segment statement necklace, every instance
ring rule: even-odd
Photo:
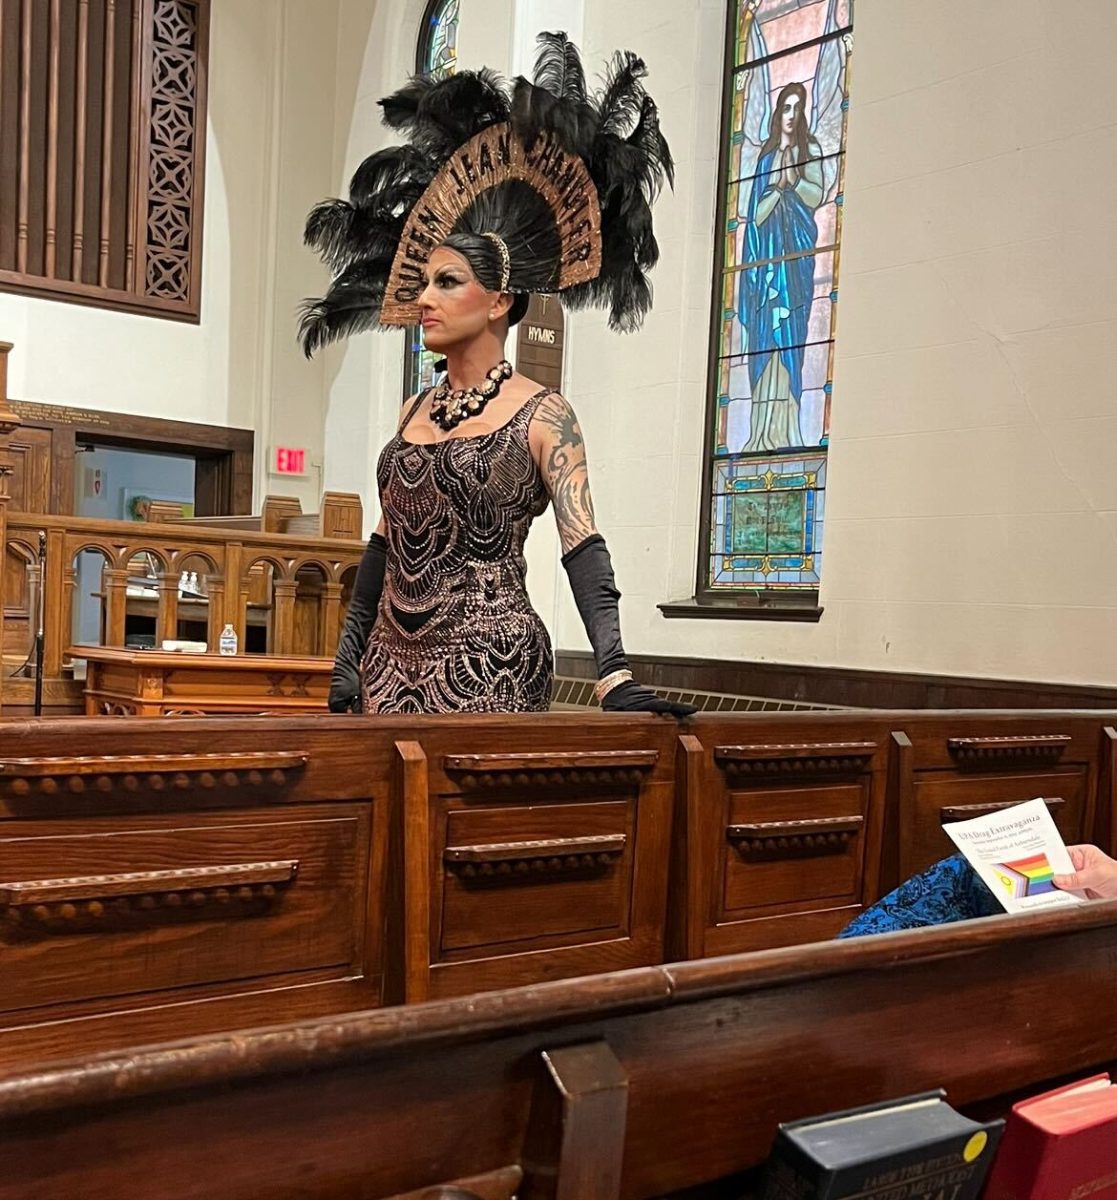
[[[445,431],[449,431],[466,419],[480,414],[491,400],[498,395],[504,382],[513,375],[513,368],[508,360],[504,360],[487,372],[485,383],[479,388],[451,389],[448,377],[437,387],[432,398],[430,410],[430,419]]]

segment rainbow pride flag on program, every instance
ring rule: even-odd
[[[1053,881],[1054,871],[1045,853],[1041,853],[1031,856],[991,866],[999,881],[1011,897],[1018,899],[1055,890]]]

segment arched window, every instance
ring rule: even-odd
[[[452,74],[456,66],[456,50],[460,0],[428,0],[421,24],[417,48],[416,70],[423,74],[442,69]]]
[[[460,0],[428,0],[422,19],[417,45],[416,68],[419,73],[425,74],[437,71],[453,73],[456,67],[456,51]],[[404,395],[409,396],[431,386],[435,377],[434,364],[440,357],[424,349],[421,326],[406,329],[404,384]]]
[[[730,0],[720,180],[717,258],[705,459],[705,489],[697,585],[700,600],[742,592],[756,595],[762,604],[776,602],[816,605],[821,569],[846,125],[853,0]]]

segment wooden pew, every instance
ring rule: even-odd
[[[772,715],[765,719],[709,715],[698,720],[681,736],[677,754],[676,818],[669,946],[673,958],[697,958],[833,936],[861,910],[881,895],[879,873],[886,792],[888,743],[883,726],[867,714],[813,714],[792,718]]]
[[[404,877],[390,909],[402,917],[398,978],[390,979],[389,1000],[411,1002],[587,973],[662,962],[672,818],[672,728],[648,718],[612,725],[606,717],[503,723],[528,735],[515,739],[531,749],[510,748],[508,736],[494,736],[494,727],[443,719],[394,745],[397,803],[393,810]]]
[[[1079,779],[1081,824],[1063,829],[1070,836],[1111,827],[1113,733],[1104,713],[984,713],[712,714],[687,722],[611,714],[432,718],[262,717],[0,722],[0,1064],[225,1028],[267,1019],[296,1018],[436,998],[830,937],[892,884],[902,831],[925,819],[918,795],[901,788],[893,729],[947,756],[944,738],[1069,739],[1061,780]],[[1022,800],[1035,793],[1046,767],[1012,780]],[[954,769],[930,760],[923,773],[939,789]],[[967,804],[983,795],[959,774]]]
[[[283,533],[313,538],[359,540],[363,535],[363,508],[359,494],[326,491],[322,495],[320,512],[306,514],[302,512],[301,502],[297,497],[266,495],[260,514],[183,518],[182,507],[160,503],[157,510],[153,504],[153,514],[158,511],[160,519],[168,518],[182,524],[270,533]]]
[[[156,1179],[160,1200],[256,1200],[260,1197],[345,1200],[451,1195],[437,1188],[454,1183],[487,1200],[643,1200],[727,1179],[737,1197],[756,1183],[745,1174],[764,1161],[779,1121],[943,1086],[954,1104],[1003,1111],[1009,1095],[1109,1064],[1117,1047],[1112,965],[1117,903],[1075,910],[687,963],[153,1046],[0,1077],[0,1200],[150,1200]]]
[[[0,724],[0,953],[6,984],[0,991],[0,1063],[67,1051],[74,1043],[103,1048],[180,1031],[228,1029],[276,1012],[290,1017],[374,1006],[381,1001],[383,978],[393,1002],[662,962],[670,835],[673,722],[558,714],[542,721],[497,719],[250,718],[98,720]],[[233,905],[242,883],[225,875],[262,863],[287,875],[263,881],[273,893]],[[517,743],[542,757],[508,756]],[[167,874],[205,872],[213,882]]]
[[[886,853],[887,885],[914,874],[955,849],[941,828],[943,823],[976,817],[1036,797],[1044,798],[1067,844],[1091,840],[1113,845],[1111,822],[1114,751],[1117,735],[1105,721],[1084,722],[1064,713],[1014,713],[1010,728],[992,712],[984,720],[977,714],[926,714],[920,721],[900,720],[892,731],[892,795]]]
[[[223,627],[229,623],[237,630],[241,650],[251,649],[282,657],[332,657],[345,616],[345,606],[366,543],[362,540],[244,529],[245,518],[154,523],[98,520],[8,511],[10,504],[0,499],[4,513],[0,541],[0,676],[9,677],[30,648],[32,594],[38,580],[37,553],[39,530],[46,533],[44,675],[47,703],[55,713],[59,707],[82,712],[81,687],[72,680],[69,650],[83,572],[75,567],[86,553],[102,557],[98,583],[81,585],[100,599],[104,645],[124,649],[129,618],[159,645],[164,639],[204,640],[215,650]],[[332,535],[360,520],[357,498],[340,496],[330,518]],[[182,571],[197,572],[204,597],[178,596]],[[22,679],[5,688],[15,706],[26,707],[28,688]]]

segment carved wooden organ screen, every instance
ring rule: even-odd
[[[209,0],[0,0],[0,289],[186,320],[199,319]]]

